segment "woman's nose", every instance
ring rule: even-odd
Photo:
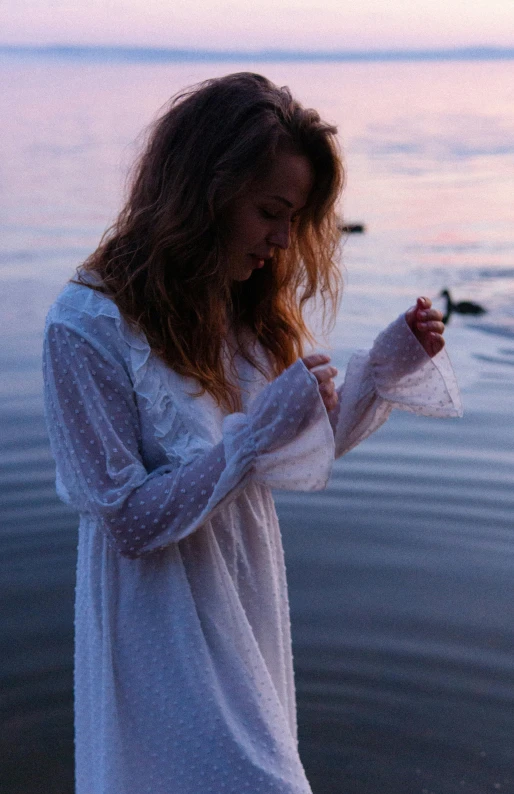
[[[290,242],[290,223],[289,222],[282,224],[279,228],[275,228],[272,233],[268,237],[268,241],[270,245],[276,246],[282,249],[288,249]]]

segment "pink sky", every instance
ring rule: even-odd
[[[351,4],[345,0],[192,0],[3,0],[0,4],[0,43],[39,44],[67,43],[84,44],[118,44],[147,46],[249,49],[263,48],[310,49],[358,49],[446,47],[473,45],[514,46],[514,0],[360,0]]]

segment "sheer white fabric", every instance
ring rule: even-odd
[[[348,365],[344,383],[338,390],[339,403],[329,416],[335,437],[335,456],[339,457],[349,451],[384,423],[394,407],[424,416],[445,418],[462,416],[462,404],[455,376],[445,348],[434,358],[430,358],[409,328],[404,315],[400,315],[397,320],[378,336],[370,352],[361,351],[352,356]]]
[[[393,406],[435,416],[456,416],[461,412],[456,384],[445,352],[430,360],[401,317],[378,339],[370,354],[359,354],[350,361],[338,408],[327,417],[314,376],[299,361],[271,383],[237,353],[234,361],[243,395],[243,412],[228,415],[206,394],[199,396],[195,382],[174,373],[152,354],[144,337],[125,324],[111,300],[85,287],[69,284],[48,313],[44,349],[45,400],[50,441],[56,461],[58,494],[80,512],[75,629],[76,794],[198,794],[202,793],[307,794],[311,791],[298,756],[288,603],[281,540],[270,488],[313,490],[325,487],[335,455],[342,455],[384,422]],[[255,352],[266,367],[266,355],[256,347]]]

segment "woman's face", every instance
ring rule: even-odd
[[[273,255],[277,248],[286,249],[290,242],[291,226],[306,203],[314,181],[314,173],[309,161],[305,156],[284,151],[278,153],[271,168],[265,176],[257,178],[245,194],[234,201],[227,214],[228,241],[227,250],[230,272],[234,281],[246,281],[255,269],[262,268]]]

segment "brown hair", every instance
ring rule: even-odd
[[[249,329],[268,353],[275,376],[302,355],[305,340],[313,340],[302,315],[306,301],[319,295],[333,318],[338,302],[340,275],[334,260],[338,239],[334,207],[343,183],[343,171],[335,137],[336,128],[323,122],[315,110],[302,108],[286,88],[280,88],[258,74],[239,73],[203,82],[175,96],[164,114],[151,126],[145,150],[136,165],[127,201],[116,222],[103,236],[99,247],[77,271],[77,281],[110,295],[126,320],[144,332],[153,351],[178,373],[192,377],[221,404],[231,411],[240,407],[240,396],[223,367],[223,342],[229,317],[244,355],[256,365],[243,333]],[[306,205],[292,231],[289,249],[276,251],[272,260],[245,282],[230,283],[223,248],[223,216],[232,201],[243,194],[283,146],[308,157],[314,172],[314,184]],[[95,286],[86,276],[89,271],[100,277]]]

